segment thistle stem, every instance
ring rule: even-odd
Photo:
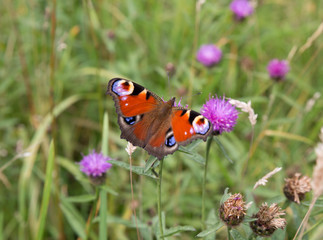
[[[96,194],[95,199],[92,204],[92,208],[89,216],[87,221],[86,230],[86,235],[85,240],[88,239],[90,239],[90,234],[93,217],[95,216],[98,201],[99,197],[99,193],[100,193],[98,186],[96,189]]]
[[[205,201],[206,183],[207,173],[208,161],[210,148],[213,138],[213,136],[212,136],[208,138],[206,149],[206,156],[204,168],[204,173],[202,187],[202,205],[201,214],[201,218],[203,229],[205,229]]]
[[[231,227],[227,227],[228,240],[231,240],[231,236],[230,233]]]
[[[159,223],[160,235],[159,239],[164,239],[163,234],[164,236],[163,229],[162,215],[161,210],[161,193],[162,175],[163,164],[163,160],[164,159],[160,160],[159,173],[159,180],[157,182],[157,203],[158,211]]]

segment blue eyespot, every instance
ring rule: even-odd
[[[166,146],[171,147],[175,145],[176,143],[175,139],[173,135],[170,136],[166,139],[165,144]]]
[[[133,117],[125,117],[124,120],[127,124],[132,125],[136,122],[136,117],[135,116]]]

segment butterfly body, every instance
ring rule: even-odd
[[[121,131],[121,138],[130,142],[134,145],[144,148],[150,154],[160,159],[167,155],[176,151],[180,145],[186,145],[196,139],[201,139],[205,140],[212,131],[212,125],[208,120],[197,112],[180,107],[174,107],[175,97],[166,102],[156,95],[138,84],[128,80],[119,78],[114,78],[109,81],[107,93],[112,96],[115,103],[116,111],[118,115],[118,121]]]

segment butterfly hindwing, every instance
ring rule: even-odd
[[[174,136],[174,140],[180,145],[186,145],[190,143],[196,139],[202,139],[205,141],[209,135],[212,131],[212,125],[209,120],[197,112],[192,110],[181,108],[173,108],[172,124],[172,128]]]

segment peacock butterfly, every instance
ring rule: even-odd
[[[181,107],[174,107],[175,98],[165,102],[158,96],[137,83],[121,78],[112,78],[108,84],[107,93],[112,96],[115,103],[116,111],[118,115],[118,121],[121,131],[121,138],[130,142],[134,145],[145,149],[150,154],[160,159],[169,154],[173,153],[178,149],[179,145],[186,145],[197,139],[202,139],[205,141],[212,131],[212,125],[210,121],[197,112]]]

